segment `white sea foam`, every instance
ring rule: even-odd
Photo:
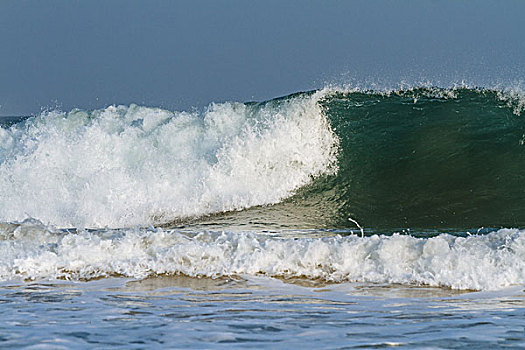
[[[298,277],[336,282],[349,281],[432,285],[463,289],[492,290],[514,285],[525,285],[525,231],[514,229],[503,229],[489,234],[460,237],[444,234],[431,238],[417,238],[406,235],[360,237],[356,235],[319,238],[279,238],[255,233],[197,232],[189,234],[174,230],[150,229],[133,229],[63,232],[34,221],[28,220],[20,224],[5,224],[0,229],[0,279],[88,279],[117,275],[140,278],[160,274],[183,274],[196,277],[214,277],[238,275],[257,275],[286,278]]]
[[[236,103],[211,104],[203,113],[172,112],[165,110],[136,106],[114,106],[92,112],[77,110],[66,113],[56,111],[48,112],[7,129],[0,129],[0,221],[11,222],[31,217],[62,227],[130,227],[136,225],[148,225],[188,217],[275,203],[293,194],[295,190],[321,175],[335,172],[338,141],[317,102],[323,93],[272,102],[260,107]]]
[[[521,115],[525,110],[525,91],[523,86],[523,82],[520,82],[505,88],[498,93],[498,98],[502,101],[506,103],[507,107],[512,108],[514,115]]]
[[[495,84],[482,88],[475,84],[464,81],[448,84],[447,87],[439,87],[441,85],[431,81],[421,81],[414,83],[402,82],[394,85],[377,83],[330,85],[322,89],[324,96],[329,96],[333,94],[342,93],[349,94],[359,92],[375,94],[385,96],[400,95],[413,98],[415,102],[422,97],[428,98],[447,99],[457,99],[461,90],[466,89],[476,91],[480,93],[496,93],[496,97],[506,105],[516,115],[520,116],[525,110],[525,91],[523,81],[517,81],[510,84]]]

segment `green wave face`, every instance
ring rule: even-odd
[[[293,199],[298,206],[315,206],[323,225],[337,227],[349,227],[348,218],[352,218],[364,226],[375,229],[397,229],[402,228],[435,229],[446,228],[469,229],[483,227],[522,227],[525,223],[525,120],[519,113],[519,101],[506,98],[497,92],[471,89],[447,90],[421,89],[387,94],[355,92],[329,94],[321,103],[340,140],[339,171],[336,176],[324,179],[303,190]]]

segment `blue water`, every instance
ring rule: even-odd
[[[250,348],[289,348],[294,346],[310,348],[382,348],[386,347],[447,349],[456,348],[523,348],[525,344],[525,294],[522,288],[511,288],[496,292],[460,292],[447,289],[383,284],[353,284],[319,285],[306,281],[297,281],[292,284],[267,278],[201,279],[182,277],[158,277],[141,280],[108,279],[86,282],[31,282],[20,284],[4,283],[0,291],[0,339],[2,348],[34,347],[55,349],[64,348]]]

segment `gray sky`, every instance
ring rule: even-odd
[[[0,5],[0,115],[26,115],[39,113],[42,108],[100,108],[112,104],[134,103],[180,110],[203,106],[212,101],[236,100],[241,101],[266,99],[299,91],[320,88],[329,83],[342,84],[348,83],[390,85],[404,82],[430,81],[441,86],[464,80],[481,86],[506,85],[525,79],[525,1],[193,1],[21,1],[1,0]]]

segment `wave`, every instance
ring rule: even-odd
[[[159,109],[136,106],[112,106],[105,109],[92,111],[74,110],[68,113],[52,111],[0,130],[0,220],[9,222],[31,217],[63,227],[117,227],[155,224],[213,213],[239,210],[253,206],[277,203],[317,177],[336,172],[337,139],[317,102],[318,96],[314,94],[267,104],[222,103],[210,105],[203,113],[171,112]]]
[[[454,88],[420,87],[380,91],[334,88],[299,93],[260,103],[213,103],[202,111],[178,112],[139,106],[113,106],[99,110],[49,111],[35,117],[5,120],[0,125],[0,280],[63,278],[81,280],[112,276],[140,277],[181,274],[194,277],[250,276],[258,275],[288,279],[303,278],[337,283],[346,282],[421,284],[462,289],[487,290],[525,284],[525,220],[525,143],[524,96],[519,89],[484,89],[462,86]],[[350,231],[364,226],[361,236]]]
[[[476,235],[461,237],[445,234],[430,238],[417,238],[405,235],[359,237],[355,235],[324,237],[300,237],[288,238],[245,232],[185,232],[177,230],[141,229],[76,230],[71,232],[48,227],[33,219],[17,224],[0,225],[0,280],[31,279],[66,279],[83,280],[114,276],[144,278],[148,276],[182,274],[193,277],[264,276],[288,279],[300,278],[338,283],[347,281],[381,283],[421,284],[433,286],[443,286],[457,289],[492,290],[525,283],[525,231],[514,229],[504,229],[484,235]]]
[[[340,140],[339,171],[336,177],[323,179],[304,191],[302,196],[322,203],[334,213],[325,220],[327,226],[345,227],[350,217],[369,227],[380,229],[416,228],[421,229],[496,227],[519,227],[525,225],[525,147],[525,121],[521,114],[524,109],[524,95],[514,89],[504,91],[462,87],[448,89],[424,88],[377,92],[371,91],[333,91],[319,102]]]
[[[115,106],[93,111],[75,110],[68,112],[52,111],[0,128],[0,222],[18,222],[30,217],[60,227],[128,227],[166,224],[170,226],[189,223],[290,228],[347,228],[357,222],[371,230],[392,232],[403,228],[443,230],[447,232],[483,227],[522,227],[525,223],[525,152],[525,122],[521,114],[525,108],[525,100],[519,89],[493,90],[461,86],[453,88],[420,87],[381,91],[333,88],[301,93],[259,103],[214,103],[201,112],[177,112],[138,106]]]

